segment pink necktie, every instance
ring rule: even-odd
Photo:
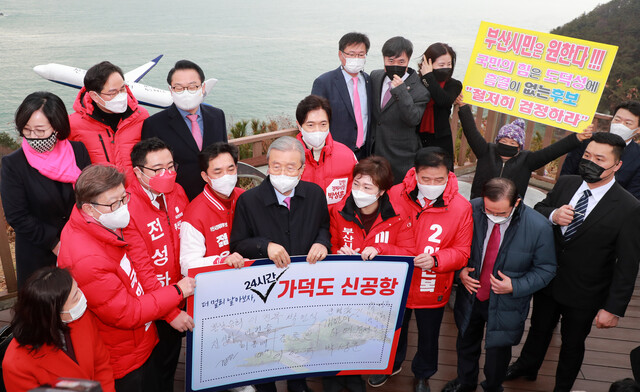
[[[480,301],[485,301],[489,299],[491,286],[490,281],[490,274],[492,274],[500,245],[500,224],[494,224],[487,246],[481,272],[480,281],[480,287],[477,293],[477,299]]]
[[[290,205],[291,197],[285,197],[283,200],[283,201],[287,207],[289,209],[290,209]]]
[[[385,93],[383,97],[381,108],[382,109],[386,106],[389,101],[391,97],[391,91],[390,93],[391,87],[391,82],[388,82],[388,88]]]
[[[189,114],[191,115],[187,115],[187,117],[191,122],[191,132],[196,143],[198,147],[198,150],[202,150],[202,146],[203,140],[201,130],[199,125],[197,121],[199,115],[195,114]]]
[[[353,97],[354,113],[357,125],[357,134],[356,147],[359,148],[361,147],[363,143],[364,133],[361,109],[361,104],[357,84],[358,80],[358,76],[354,76],[356,77],[352,77],[353,83]]]

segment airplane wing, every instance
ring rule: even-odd
[[[164,55],[160,55],[147,63],[134,69],[126,73],[124,76],[125,81],[129,83],[134,82],[138,82],[156,65],[163,56]]]

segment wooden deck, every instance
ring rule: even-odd
[[[606,392],[613,381],[628,377],[633,377],[630,366],[629,354],[632,349],[640,345],[640,276],[636,281],[636,287],[625,317],[621,319],[617,328],[606,330],[598,329],[594,326],[586,344],[587,349],[581,371],[574,386],[573,391]],[[453,318],[453,312],[447,307],[441,328],[439,362],[439,371],[430,379],[430,385],[433,392],[440,392],[446,382],[456,377],[456,356],[455,345],[457,330]],[[553,389],[555,372],[561,340],[558,327],[555,333],[543,365],[536,381],[515,380],[504,383],[505,392],[549,391]],[[402,372],[388,380],[383,386],[377,388],[367,387],[369,391],[384,392],[413,391],[413,375],[411,371],[411,359],[415,353],[417,340],[417,329],[412,321],[409,337],[408,359],[404,362]],[[184,391],[184,352],[176,375],[175,392]],[[316,392],[323,391],[320,379],[310,378],[307,383]],[[513,349],[514,361],[519,354],[522,347],[522,343]],[[286,382],[278,382],[278,391],[286,391]],[[481,359],[481,368],[484,360],[484,353]],[[484,378],[481,370],[480,381]],[[527,331],[530,324],[527,320]],[[478,392],[483,389],[478,387]]]
[[[640,278],[637,278],[635,291],[625,317],[621,319],[618,327],[610,330],[601,330],[594,327],[586,343],[587,350],[581,372],[574,386],[574,391],[606,392],[613,381],[632,376],[630,368],[629,352],[640,344]],[[441,329],[439,363],[439,370],[431,379],[430,384],[433,392],[439,392],[447,381],[456,377],[456,360],[455,343],[457,331],[451,309],[447,308]],[[528,391],[551,391],[554,384],[554,377],[560,344],[559,330],[556,330],[544,364],[541,369],[537,380],[533,382],[521,380],[505,382],[505,392]],[[413,378],[410,359],[416,351],[417,333],[414,322],[412,323],[409,336],[409,352],[401,373],[393,377],[384,385],[378,388],[367,387],[369,391],[384,392],[413,391]],[[175,392],[184,391],[184,349],[175,379]],[[322,391],[320,379],[313,378],[308,380],[310,387],[316,392]],[[10,322],[10,310],[0,311],[0,326]],[[519,355],[522,344],[513,349],[514,360]],[[285,382],[278,382],[278,391],[286,391]],[[480,380],[484,379],[481,372]]]

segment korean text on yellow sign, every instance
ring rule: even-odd
[[[592,121],[617,51],[615,46],[484,22],[482,21],[464,80],[464,102],[474,105],[575,132],[582,132]]]

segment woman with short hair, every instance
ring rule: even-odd
[[[55,265],[61,231],[68,219],[75,201],[73,187],[82,169],[91,163],[85,146],[80,142],[68,141],[70,126],[65,105],[59,97],[49,92],[36,92],[27,96],[16,111],[15,118],[16,129],[22,138],[21,148],[2,158],[0,189],[6,219],[16,232],[15,251],[18,286],[20,288],[32,273],[42,267]]]
[[[103,392],[114,391],[114,380],[108,352],[100,336],[91,312],[86,312],[86,298],[67,270],[54,267],[45,267],[35,272],[21,288],[14,309],[14,315],[11,323],[14,337],[7,349],[2,366],[4,380],[8,392],[27,391],[43,385],[54,385],[59,377],[93,380],[100,382]]]

